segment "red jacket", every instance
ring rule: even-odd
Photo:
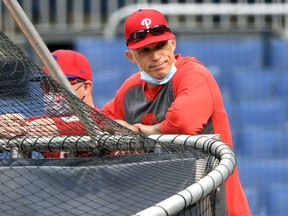
[[[175,65],[177,70],[171,79],[167,84],[158,86],[152,89],[147,87],[147,83],[141,79],[140,73],[136,73],[127,79],[116,93],[115,98],[106,104],[101,111],[104,114],[113,119],[121,119],[126,121],[131,124],[140,123],[151,125],[160,123],[160,130],[162,134],[185,134],[190,135],[201,134],[220,134],[221,140],[226,143],[231,147],[233,147],[231,134],[228,117],[223,102],[222,96],[218,85],[208,69],[201,64],[196,58],[184,57],[178,54],[176,57],[177,61]],[[226,196],[228,212],[229,216],[249,216],[251,215],[247,200],[240,182],[237,168],[235,168],[234,173],[230,176],[226,182]]]
[[[78,117],[73,115],[74,116],[64,117],[51,117],[57,128],[59,134],[63,136],[82,136],[87,135],[87,132],[85,128]],[[67,152],[59,151],[50,152],[52,151],[45,151],[47,152],[43,152],[44,159],[45,158],[65,158],[69,157]],[[46,118],[50,118],[50,117],[46,115],[41,115],[43,116],[33,116],[26,119],[27,123],[37,119]],[[79,153],[78,156],[85,157],[90,156],[92,155],[87,152],[83,151],[81,155]],[[98,111],[99,111],[99,109],[96,105],[94,108]]]

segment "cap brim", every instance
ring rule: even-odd
[[[31,82],[41,82],[39,81],[43,80],[43,78],[50,77],[50,75],[45,75],[47,76],[43,75],[45,76],[32,77],[34,78],[30,79]],[[67,79],[75,79],[79,77],[77,76],[66,75]]]
[[[69,79],[75,79],[80,77],[77,76],[67,75],[65,76]]]
[[[128,45],[128,48],[132,50],[141,48],[148,45],[159,42],[164,41],[165,41],[176,38],[175,37],[175,35],[169,32],[165,33],[167,34],[163,34],[161,35],[148,37],[143,40],[134,43],[130,43],[130,45]]]

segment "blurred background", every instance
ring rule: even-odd
[[[91,63],[94,78],[94,103],[101,107],[114,96],[117,89],[126,78],[138,70],[136,66],[131,64],[125,57],[126,44],[123,35],[123,25],[126,18],[130,13],[141,8],[152,8],[160,10],[166,17],[172,31],[177,37],[177,46],[176,53],[197,57],[204,64],[208,67],[220,86],[230,121],[238,163],[239,172],[253,215],[261,216],[272,215],[278,216],[287,215],[288,207],[286,203],[288,197],[288,111],[287,107],[288,91],[288,0],[282,0],[141,0],[22,0],[18,1],[51,52],[57,49],[72,49],[85,54]],[[2,1],[0,1],[0,29],[42,68],[42,63],[25,36],[20,30]]]

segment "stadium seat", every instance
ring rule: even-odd
[[[271,192],[269,191],[271,186],[276,185],[283,185],[283,184],[287,186],[288,178],[288,159],[253,159],[248,159],[245,157],[238,157],[237,164],[239,174],[242,184],[244,188],[252,188],[257,190],[258,203],[257,212],[262,213],[254,215],[272,215],[278,216],[278,209],[277,211],[278,206],[275,206],[274,212],[271,211],[271,205],[269,204],[270,200],[269,196],[270,196]],[[247,196],[249,202],[249,190]],[[281,203],[279,203],[279,207],[281,207]],[[288,194],[287,189],[285,194]],[[287,204],[287,197],[285,201]],[[278,197],[279,195],[275,196]],[[286,213],[287,216],[287,210]]]
[[[288,185],[286,184],[282,184],[278,185],[276,184],[271,186],[270,186],[268,190],[268,200],[267,204],[268,208],[268,215],[282,216],[286,216],[288,212],[288,207],[287,203],[288,197]]]
[[[224,85],[223,80],[223,71],[222,73],[220,68],[221,67],[219,67],[215,65],[207,65],[207,67],[208,69],[215,79],[220,88],[224,89],[223,88],[225,87],[222,85]]]
[[[276,86],[277,76],[273,71],[267,70],[238,69],[233,71],[229,78],[229,82],[231,97],[233,99],[236,101],[243,100],[249,100],[262,99],[271,98],[275,97],[276,91]]]
[[[249,159],[245,157],[239,156],[237,165],[243,184],[243,186],[248,187],[253,187],[262,186],[266,187],[271,184],[280,184],[284,182],[287,183],[288,181],[288,159],[268,159],[264,157],[260,159],[252,158]]]
[[[286,129],[284,132],[284,136],[281,148],[282,152],[282,156],[284,157],[288,157],[288,132]]]
[[[261,159],[270,158],[278,158],[282,156],[281,147],[283,139],[283,133],[281,130],[273,129],[264,129],[252,127],[247,127],[242,128],[239,132],[237,142],[235,143],[237,151],[241,156],[248,158],[263,158]]]
[[[75,50],[84,54],[89,60],[93,71],[93,75],[102,74],[108,71],[112,71],[115,73],[119,73],[123,76],[127,76],[132,73],[138,68],[134,65],[126,58],[125,54],[126,46],[124,40],[111,40],[111,41],[100,39],[93,38],[89,39],[85,38],[80,38],[75,41]]]
[[[100,109],[107,102],[114,97],[114,95],[118,89],[125,79],[138,70],[137,66],[133,64],[126,58],[125,53],[126,48],[125,43],[121,40],[106,41],[102,39],[95,39],[79,38],[75,43],[75,48],[78,52],[82,53],[89,59],[93,73],[93,96],[94,102]]]
[[[288,72],[284,73],[286,72],[281,72],[283,73],[279,73],[279,95],[280,95],[284,98],[282,99],[288,100]]]
[[[36,159],[44,159],[44,157],[42,153],[34,151],[32,151],[31,156],[31,158]]]
[[[101,74],[101,77],[98,73],[96,77],[94,74],[93,81],[93,98],[96,105],[100,108],[102,108],[107,102],[113,98],[116,92],[121,85],[123,81],[122,76],[121,78],[121,73],[115,73],[112,71],[106,71],[106,73]]]
[[[287,56],[288,44],[286,40],[279,39],[275,39],[272,41],[272,45],[273,53],[271,56],[271,66],[274,68],[279,68],[287,70],[288,66]]]
[[[246,187],[248,188],[244,188],[244,189],[249,205],[252,215],[258,215],[259,211],[260,211],[259,206],[259,196],[257,188],[253,187]]]
[[[239,134],[239,131],[237,119],[237,115],[235,115],[235,108],[234,104],[230,99],[226,99],[226,101],[224,97],[224,104],[226,111],[227,112],[230,126],[231,134],[232,132],[233,145],[234,151],[236,154],[240,153],[238,147],[237,142]]]
[[[6,159],[11,157],[11,154],[8,152],[1,152],[0,155],[0,159],[5,159],[6,157]]]
[[[287,118],[287,104],[284,100],[264,99],[262,100],[256,100],[252,101],[248,100],[241,101],[238,103],[234,103],[234,112],[237,123],[240,128],[244,126],[255,126],[263,128],[272,128],[283,129],[285,126],[285,122]]]
[[[273,159],[263,158],[265,159],[249,158],[251,159],[241,156],[237,157],[237,165],[239,173],[243,187],[254,187],[267,190],[268,185],[287,183],[288,181],[288,158],[282,159]],[[259,191],[260,194],[266,191],[262,190],[264,191]]]
[[[228,86],[228,76],[231,72],[233,68],[242,65],[248,65],[252,67],[261,67],[262,61],[262,45],[261,40],[257,39],[241,40],[211,40],[211,38],[207,39],[203,38],[204,39],[193,40],[184,38],[180,40],[177,40],[177,44],[176,53],[181,53],[182,56],[194,56],[206,66],[209,68],[214,67],[219,67],[221,75],[221,81],[218,77],[220,88],[224,88]],[[239,44],[236,47],[235,44]]]
[[[234,106],[233,102],[228,98],[223,98],[224,102],[224,104],[229,120],[231,125],[234,125],[236,123]]]

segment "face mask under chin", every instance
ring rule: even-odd
[[[171,67],[167,75],[161,80],[156,79],[148,74],[148,73],[142,70],[140,70],[141,78],[143,80],[149,83],[155,84],[157,85],[161,85],[165,84],[170,81],[170,80],[177,70],[177,69],[174,63],[171,66]]]
[[[63,97],[61,95],[50,92],[45,94],[44,95],[44,103],[46,111],[49,117],[64,117],[71,116],[74,114],[73,110],[70,106],[67,100]]]

